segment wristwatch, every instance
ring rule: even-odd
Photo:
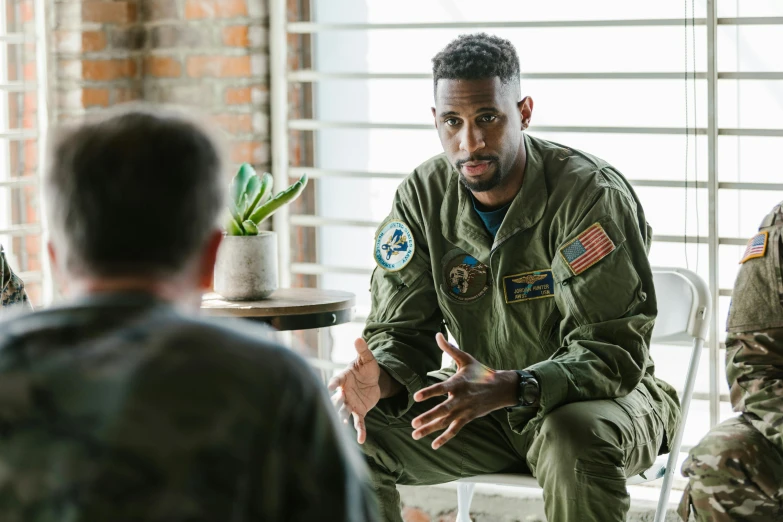
[[[518,391],[518,406],[531,406],[538,405],[540,398],[540,387],[538,382],[534,375],[531,372],[523,370],[516,370],[516,372],[519,376]]]

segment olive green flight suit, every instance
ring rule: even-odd
[[[390,216],[378,233],[394,221],[403,222],[413,235],[413,255],[405,266],[395,271],[377,267],[372,278],[372,310],[363,333],[380,365],[406,389],[397,396],[382,400],[367,416],[368,438],[363,447],[369,463],[385,520],[401,521],[397,484],[434,484],[490,472],[531,471],[544,489],[545,508],[549,521],[611,522],[624,520],[629,504],[624,479],[647,469],[672,438],[681,416],[675,390],[655,377],[648,344],[658,309],[647,255],[652,234],[635,193],[620,173],[600,159],[525,134],[527,161],[522,188],[511,204],[495,238],[487,232],[457,174],[443,154],[418,167],[398,188]],[[526,369],[536,375],[541,387],[540,408],[521,407],[497,411],[466,425],[456,437],[435,452],[429,446],[439,433],[416,441],[411,438],[411,420],[436,405],[441,398],[415,404],[413,393],[454,373],[453,367],[440,370],[442,353],[435,343],[435,334],[448,328],[460,347],[488,367],[499,370]],[[615,247],[608,254],[599,252],[596,259],[574,258],[575,239],[587,244],[584,234],[597,223]],[[589,258],[596,250],[584,249]]]
[[[742,414],[715,426],[691,451],[681,470],[690,481],[681,500],[679,512],[682,520],[688,520],[691,512],[698,521],[726,522],[733,521],[758,522],[783,521],[783,250],[783,202],[764,218],[756,236],[750,240],[734,287],[728,322],[726,345],[727,376],[733,410]]]

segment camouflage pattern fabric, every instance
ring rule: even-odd
[[[267,329],[250,323],[189,317],[169,305],[139,294],[97,296],[60,308],[52,308],[0,322],[0,520],[4,522],[125,522],[363,521],[377,520],[365,465],[338,421],[325,391],[304,361],[291,351],[268,340]]]
[[[15,275],[7,262],[2,245],[0,245],[0,307],[8,307],[16,305],[31,309],[31,306],[24,288],[22,280]]]
[[[766,240],[762,255],[745,259],[735,284],[728,324],[726,363],[732,406],[741,417],[728,420],[715,428],[692,450],[682,469],[689,482],[681,502],[679,512],[682,519],[686,521],[691,513],[697,521],[770,521],[783,520],[783,299],[783,272],[781,268],[781,236],[783,232],[783,211],[779,204],[763,221],[759,230]]]

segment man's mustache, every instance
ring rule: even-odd
[[[499,162],[499,157],[492,155],[475,155],[465,159],[456,161],[456,167],[459,171],[463,167],[465,163],[471,162],[484,161],[490,161]]]

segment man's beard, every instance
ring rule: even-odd
[[[493,189],[500,185],[505,176],[499,160],[496,156],[478,156],[456,162],[456,166],[459,176],[460,181],[466,188],[475,193],[480,192],[485,192]],[[474,181],[467,178],[462,171],[462,166],[466,163],[472,161],[486,161],[492,161],[495,165],[495,171],[489,179]]]

